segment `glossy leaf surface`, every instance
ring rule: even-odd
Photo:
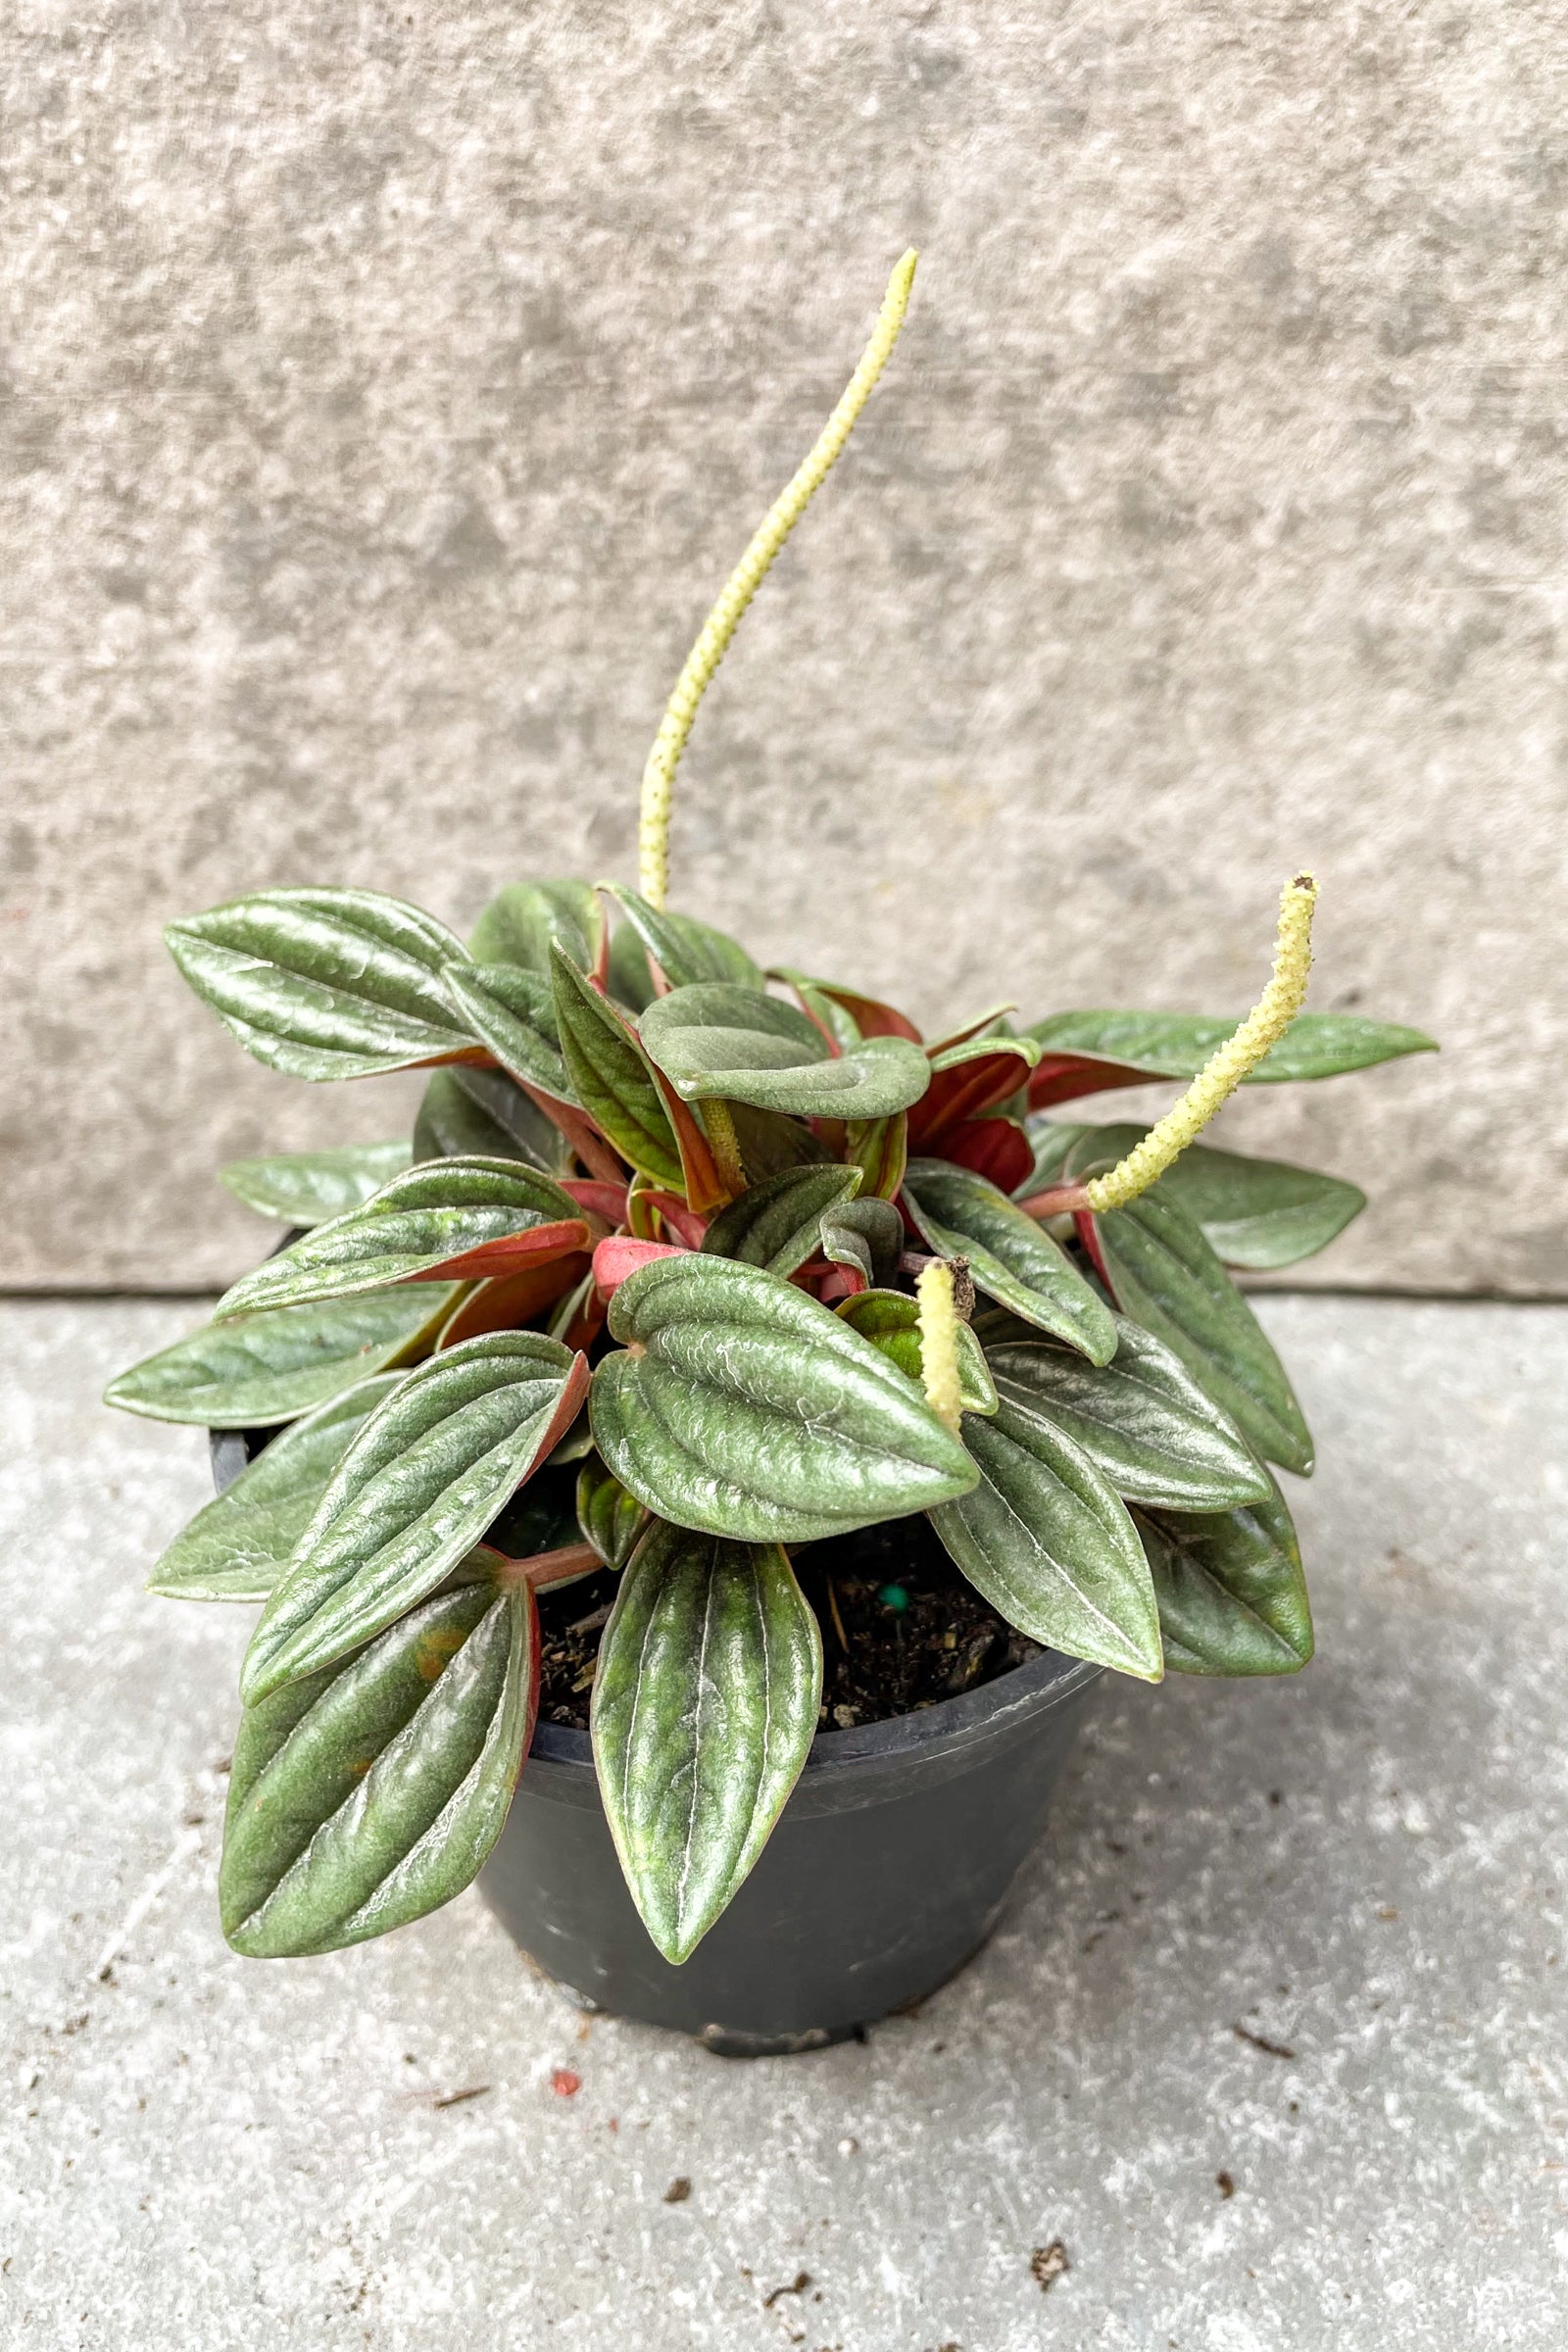
[[[905,1292],[882,1289],[869,1289],[845,1301],[835,1310],[844,1321],[865,1338],[923,1390],[923,1358],[916,1300]],[[998,1394],[985,1353],[971,1326],[960,1321],[956,1334],[960,1406],[964,1411],[991,1415],[998,1407]]]
[[[552,1179],[515,1161],[447,1158],[422,1164],[396,1178],[362,1207],[315,1229],[291,1248],[267,1260],[224,1295],[215,1319],[436,1278],[447,1268],[452,1279],[519,1271],[523,1265],[587,1248],[591,1231],[575,1203]]]
[[[907,1114],[902,1112],[881,1120],[849,1120],[845,1132],[844,1158],[862,1170],[862,1194],[895,1202],[901,1190],[908,1156]]]
[[[874,1038],[835,1057],[822,1034],[804,1011],[760,992],[722,982],[678,989],[650,1004],[641,1017],[640,1031],[645,1048],[686,1102],[721,1098],[796,1115],[863,1119],[888,1116],[906,1107],[924,1094],[930,1075],[925,1056],[905,1038]]]
[[[249,1705],[287,1682],[325,1666],[379,1632],[428,1593],[479,1540],[502,1505],[563,1435],[579,1408],[587,1380],[586,1361],[541,1334],[518,1332],[480,1337],[430,1359],[408,1376],[366,1424],[336,1470],[288,1570],[258,1621],[241,1674],[241,1694]]]
[[[105,1392],[105,1402],[148,1418],[225,1429],[260,1427],[292,1421],[366,1379],[427,1349],[451,1308],[457,1286],[441,1286],[281,1309],[209,1325],[117,1377]]]
[[[951,1045],[931,1054],[931,1082],[926,1094],[909,1114],[910,1151],[940,1154],[945,1134],[1008,1101],[1023,1088],[1039,1053],[1032,1043],[1021,1040],[975,1038]]]
[[[220,1903],[224,1933],[233,1948],[251,1957],[275,1958],[330,1951],[404,1925],[451,1899],[472,1881],[501,1832],[531,1735],[538,1686],[537,1619],[532,1594],[475,1583],[428,1600],[356,1653],[246,1708],[235,1744],[220,1878]]]
[[[1106,1276],[1122,1311],[1162,1340],[1263,1457],[1304,1475],[1313,1467],[1312,1443],[1298,1405],[1271,1343],[1194,1220],[1158,1183],[1129,1207],[1094,1218],[1094,1225]]]
[[[1048,1234],[1001,1192],[980,1176],[938,1159],[910,1160],[903,1193],[929,1247],[943,1255],[967,1255],[976,1288],[1031,1324],[1061,1337],[1096,1363],[1107,1362],[1115,1349],[1115,1326],[1109,1310]]]
[[[562,1134],[511,1077],[498,1068],[458,1065],[434,1071],[427,1083],[414,1131],[413,1161],[416,1163],[440,1157],[482,1157],[515,1159],[555,1176],[564,1170],[571,1157]]]
[[[1168,1665],[1185,1673],[1231,1676],[1280,1674],[1298,1671],[1313,1656],[1313,1630],[1299,1551],[1290,1513],[1277,1488],[1273,1486],[1266,1501],[1221,1514],[1190,1516],[1138,1515],[1138,1524],[1151,1564]]]
[[[165,1596],[209,1601],[263,1601],[270,1595],[318,1505],[333,1471],[368,1416],[404,1376],[393,1372],[366,1381],[280,1432],[220,1495],[200,1509],[157,1561],[146,1590]]]
[[[1013,1406],[1043,1415],[1074,1441],[1123,1498],[1182,1511],[1221,1510],[1266,1498],[1272,1484],[1235,1426],[1191,1376],[1170,1349],[1137,1324],[1118,1318],[1118,1347],[1111,1362],[1097,1368],[1054,1341],[1002,1345],[987,1356],[1000,1395]]]
[[[808,1541],[919,1509],[967,1490],[975,1475],[967,1456],[909,1379],[839,1317],[792,1285],[760,1269],[703,1254],[684,1254],[651,1264],[622,1284],[610,1307],[610,1332],[630,1350],[605,1359],[594,1378],[590,1410],[595,1441],[609,1468],[656,1513],[683,1525],[758,1543]]]
[[[607,885],[649,956],[657,962],[669,989],[710,981],[735,982],[756,990],[762,987],[762,973],[745,949],[727,934],[691,916],[655,908],[647,900],[625,885]]]
[[[1278,1268],[1300,1261],[1326,1247],[1365,1207],[1365,1195],[1351,1183],[1283,1162],[1238,1154],[1200,1144],[1189,1147],[1159,1180],[1162,1193],[1177,1200],[1200,1226],[1214,1250],[1226,1263],[1252,1269]],[[1084,1129],[1069,1150],[1064,1172],[1072,1176],[1104,1160],[1113,1163],[1133,1149],[1148,1130],[1128,1123]]]
[[[831,1164],[795,1167],[748,1191],[712,1219],[701,1243],[703,1252],[762,1267],[780,1275],[788,1275],[820,1250],[824,1213],[850,1202],[860,1181],[859,1169]]]
[[[931,1512],[932,1524],[962,1572],[1008,1623],[1041,1643],[1147,1680],[1159,1680],[1161,1669],[1159,1627],[1151,1575],[1136,1529],[1108,1483],[1079,1447],[1038,1415],[1003,1400],[993,1419],[965,1416],[964,1437],[981,1474],[973,1493]]]
[[[819,1219],[819,1245],[822,1254],[833,1263],[853,1267],[871,1285],[889,1285],[897,1272],[905,1242],[903,1219],[890,1201],[873,1197],[857,1197],[827,1210]]]
[[[538,972],[509,963],[449,964],[442,975],[458,1013],[511,1077],[569,1105],[576,1101],[561,1049],[552,981]]]
[[[553,983],[558,1032],[576,1100],[632,1167],[653,1181],[678,1191],[685,1190],[683,1162],[674,1130],[653,1071],[631,1025],[558,948],[553,956]]]
[[[575,1491],[576,1521],[583,1539],[594,1546],[604,1563],[613,1568],[623,1568],[648,1517],[643,1504],[629,1493],[596,1455],[589,1456],[578,1473]]]
[[[502,890],[483,911],[469,939],[469,954],[477,963],[505,964],[527,969],[549,982],[551,943],[558,942],[579,967],[587,971],[596,965],[604,940],[605,918],[597,893],[590,885],[570,878],[511,884]]]
[[[474,1041],[454,1013],[439,977],[443,966],[464,956],[463,945],[441,923],[402,901],[366,890],[291,889],[258,893],[166,927],[165,938],[180,973],[256,1059],[294,1076],[318,1081],[353,1077],[474,1054]]]
[[[939,1155],[985,1178],[1007,1196],[1016,1193],[1029,1175],[1035,1163],[1035,1152],[1023,1128],[1011,1117],[992,1113],[945,1130],[940,1141]]]
[[[312,1227],[360,1205],[411,1163],[411,1147],[405,1140],[302,1152],[243,1158],[225,1164],[218,1173],[224,1186],[247,1206],[286,1224]]]
[[[732,1542],[655,1522],[627,1565],[600,1649],[591,1715],[594,1755],[605,1807],[626,1880],[651,1937],[667,1961],[682,1963],[724,1909],[753,1867],[800,1773],[817,1727],[822,1652],[816,1622],[781,1547]]]
[[[1149,1077],[1189,1079],[1235,1030],[1236,1018],[1166,1013],[1097,1010],[1060,1012],[1033,1024],[1024,1032],[1041,1048],[1041,1074],[1054,1055],[1078,1056],[1133,1072],[1115,1083],[1137,1083]],[[1346,1014],[1301,1013],[1245,1082],[1250,1084],[1312,1080],[1370,1066],[1410,1054],[1437,1050],[1434,1041],[1415,1029]],[[1040,1089],[1031,1086],[1031,1101],[1041,1101]]]

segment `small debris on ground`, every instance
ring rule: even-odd
[[[663,2193],[662,2201],[667,2204],[676,2204],[686,2202],[691,2195],[692,2183],[690,2179],[685,2177],[676,2177]]]
[[[1236,2193],[1236,2184],[1232,2176],[1227,2170],[1221,2170],[1215,2174],[1215,2183],[1223,2200],[1229,2200]]]
[[[1055,2280],[1067,2272],[1070,2266],[1063,2240],[1056,2238],[1046,2246],[1035,2249],[1030,2260],[1031,2275],[1044,2292],[1049,2290]]]
[[[838,2143],[838,2154],[846,2157],[855,2155],[858,2152],[859,2144],[857,2138],[853,2136],[847,2136],[840,2139]]]
[[[762,2309],[771,2309],[783,2295],[801,2295],[811,2283],[811,2275],[803,2270],[799,2272],[793,2281],[777,2286],[766,2293],[762,2298]]]
[[[558,2097],[570,2098],[581,2089],[581,2077],[571,2070],[558,2067],[551,2074],[551,2089]]]
[[[486,2082],[464,2087],[451,2092],[437,2094],[432,2097],[431,2104],[435,2109],[448,2108],[488,2094],[492,2086]]]
[[[1270,2039],[1257,2034],[1240,2023],[1232,2023],[1231,2032],[1239,2038],[1262,2052],[1284,2060],[1295,2060],[1298,2054],[1293,2047]]]

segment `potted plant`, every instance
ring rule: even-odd
[[[901,1011],[837,979],[758,965],[738,941],[665,905],[672,779],[702,695],[755,589],[843,446],[898,337],[913,276],[905,255],[847,393],[724,588],[682,672],[643,776],[640,889],[552,880],[507,884],[466,944],[414,906],[362,889],[270,889],[169,928],[182,975],[261,1062],[313,1081],[432,1070],[412,1140],[237,1162],[224,1181],[295,1237],[226,1293],[208,1328],[119,1377],[110,1402],[211,1429],[220,1491],[158,1562],[153,1591],[263,1604],[245,1656],[220,1886],[223,1930],[238,1952],[265,1957],[325,1952],[421,1916],[486,1872],[486,1890],[530,1952],[582,1998],[703,2033],[719,2048],[776,2050],[831,2038],[926,1990],[981,1941],[1039,1821],[1084,1690],[1097,1675],[1293,1673],[1313,1649],[1301,1560],[1274,1469],[1307,1475],[1313,1447],[1284,1369],[1226,1267],[1280,1267],[1322,1248],[1363,1205],[1351,1184],[1196,1143],[1236,1084],[1320,1078],[1428,1047],[1413,1030],[1302,1012],[1315,886],[1300,874],[1284,891],[1273,975],[1246,1020],[1071,1010],[1016,1027],[1004,1006],[927,1041]],[[1149,1131],[1054,1115],[1106,1088],[1182,1080],[1181,1100]]]

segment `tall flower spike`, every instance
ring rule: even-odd
[[[913,248],[905,252],[892,273],[874,331],[848,385],[813,447],[765,515],[705,622],[672,692],[643,773],[639,840],[639,889],[653,906],[663,908],[667,894],[668,841],[675,773],[702,698],[751,600],[801,515],[838,459],[897,342],[906,310],[918,256]]]
[[[1122,1161],[1107,1173],[1090,1179],[1083,1189],[1086,1205],[1096,1213],[1126,1207],[1164,1173],[1285,1032],[1303,1003],[1311,963],[1310,941],[1317,887],[1310,873],[1299,873],[1283,890],[1272,975],[1253,1010],[1208,1060],[1177,1103]]]
[[[928,1403],[941,1421],[956,1436],[959,1435],[961,1418],[958,1365],[958,1324],[952,1268],[945,1259],[930,1259],[917,1276],[916,1295],[922,1376]]]

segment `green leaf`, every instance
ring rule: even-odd
[[[810,1541],[917,1510],[966,1491],[975,1473],[962,1447],[931,1410],[916,1386],[830,1310],[775,1275],[726,1259],[685,1252],[649,1263],[620,1285],[610,1306],[611,1334],[636,1353],[612,1354],[597,1368],[590,1400],[594,1439],[609,1468],[655,1512],[681,1525],[760,1543]]]
[[[872,1288],[841,1302],[835,1310],[840,1318],[864,1337],[923,1390],[923,1353],[918,1325],[918,1307],[914,1298],[900,1291]],[[991,1415],[998,1409],[998,1394],[981,1343],[969,1325],[960,1321],[957,1332],[959,1398],[963,1411]]]
[[[459,1286],[447,1285],[294,1307],[210,1325],[119,1375],[105,1392],[105,1403],[145,1417],[221,1429],[262,1427],[291,1421],[375,1373],[412,1359],[428,1348],[451,1307]]]
[[[1094,1224],[1107,1279],[1120,1308],[1171,1348],[1201,1388],[1220,1405],[1263,1458],[1307,1476],[1313,1465],[1312,1441],[1279,1358],[1258,1322],[1194,1220],[1157,1183],[1129,1207],[1095,1217]]]
[[[846,1126],[844,1156],[847,1162],[861,1167],[864,1193],[895,1202],[902,1188],[907,1161],[907,1113],[900,1113],[886,1119],[850,1121]]]
[[[368,890],[290,889],[259,893],[168,926],[164,937],[182,975],[254,1057],[288,1074],[312,1080],[340,1079],[445,1060],[473,1050],[473,1040],[454,1014],[440,979],[443,966],[464,956],[463,945],[435,919],[402,901]]]
[[[1035,1153],[1034,1165],[1025,1181],[1016,1188],[1016,1198],[1021,1199],[1063,1180],[1070,1155],[1080,1139],[1095,1131],[1081,1124],[1060,1121],[1038,1112],[1024,1122],[1027,1138]]]
[[[730,1542],[655,1522],[627,1565],[601,1644],[591,1713],[594,1756],[605,1808],[628,1886],[653,1941],[670,1963],[684,1962],[735,1894],[756,1862],[802,1769],[817,1726],[822,1652],[817,1626],[782,1548]]]
[[[746,1177],[753,1186],[795,1166],[826,1164],[837,1156],[802,1121],[734,1102],[728,1105]]]
[[[1195,1145],[1186,1150],[1158,1181],[1167,1196],[1174,1197],[1201,1228],[1221,1260],[1251,1269],[1277,1268],[1299,1261],[1326,1247],[1365,1206],[1365,1195],[1353,1184],[1286,1163]],[[1149,1130],[1129,1123],[1079,1129],[1066,1162],[1066,1172],[1074,1176],[1103,1161],[1113,1164],[1135,1148]]]
[[[535,971],[503,962],[475,963],[448,965],[444,975],[452,1000],[466,1023],[518,1085],[533,1086],[558,1102],[576,1102],[561,1048],[552,983]]]
[[[469,939],[469,953],[478,963],[513,965],[529,970],[549,981],[551,945],[557,941],[580,968],[591,969],[596,965],[603,944],[605,917],[597,893],[590,885],[571,878],[507,885],[486,906]]]
[[[1185,1512],[1220,1510],[1266,1497],[1272,1483],[1234,1425],[1163,1344],[1135,1323],[1117,1318],[1117,1350],[1109,1364],[1096,1369],[1055,1342],[1042,1340],[994,1348],[987,1357],[1000,1394],[1012,1406],[1042,1415],[1071,1438],[1122,1497]]]
[[[856,1268],[869,1284],[889,1284],[897,1271],[906,1242],[903,1220],[891,1201],[875,1197],[857,1197],[825,1211],[819,1221],[819,1246],[823,1254],[833,1263]]]
[[[1134,1525],[1108,1483],[1081,1449],[1042,1418],[1003,1400],[994,1419],[965,1416],[964,1437],[981,1475],[971,1494],[930,1512],[932,1524],[964,1575],[1007,1622],[1038,1642],[1152,1682],[1161,1677],[1159,1625],[1150,1571]]]
[[[1061,1012],[1033,1024],[1022,1033],[1038,1043],[1044,1055],[1068,1054],[1124,1066],[1144,1076],[1186,1079],[1195,1075],[1237,1026],[1237,1019],[1169,1013],[1094,1010]],[[1298,1014],[1283,1037],[1244,1082],[1252,1084],[1319,1079],[1416,1053],[1438,1050],[1434,1041],[1414,1028],[1376,1022],[1351,1014]]]
[[[559,1037],[575,1097],[598,1127],[634,1169],[662,1186],[684,1193],[684,1173],[677,1140],[655,1076],[633,1029],[558,947],[553,953],[553,988]]]
[[[418,1918],[454,1897],[473,1880],[504,1825],[531,1734],[538,1673],[537,1619],[531,1593],[469,1584],[427,1601],[353,1656],[277,1691],[245,1711],[235,1743],[220,1877],[220,1912],[229,1944],[247,1957],[277,1958],[336,1950]]]
[[[699,982],[726,981],[760,990],[763,974],[743,947],[725,933],[692,917],[654,908],[647,900],[626,886],[611,884],[602,886],[612,895],[650,956],[658,963],[670,990]]]
[[[647,955],[639,938],[629,924],[622,923],[612,935],[607,984],[611,998],[637,1015],[654,1000],[655,992]]]
[[[575,1502],[576,1473],[567,1465],[557,1466],[554,1453],[510,1499],[484,1531],[482,1549],[500,1555],[504,1560],[518,1561],[574,1544],[579,1540]]]
[[[804,972],[789,966],[771,966],[766,977],[782,979],[792,988],[802,1008],[826,1034],[838,1051],[847,1051],[863,1042],[860,1028],[845,1005],[822,990]]]
[[[825,1212],[851,1200],[860,1181],[859,1170],[830,1163],[791,1168],[743,1194],[712,1219],[702,1242],[703,1252],[765,1268],[785,1277],[820,1251]]]
[[[220,1179],[234,1196],[261,1214],[293,1225],[311,1227],[361,1204],[389,1180],[410,1165],[411,1152],[408,1142],[398,1141],[237,1159],[220,1168]]]
[[[584,1541],[592,1544],[609,1567],[623,1568],[648,1517],[644,1507],[594,1455],[585,1461],[577,1477],[575,1494],[577,1526]]]
[[[912,1159],[906,1170],[904,1195],[928,1245],[942,1255],[966,1255],[976,1288],[1023,1319],[1067,1341],[1097,1364],[1108,1361],[1116,1347],[1115,1325],[1108,1309],[1047,1233],[995,1186],[974,1172],[938,1159]]]
[[[565,1173],[572,1157],[558,1129],[503,1070],[457,1064],[431,1073],[414,1130],[413,1160],[417,1163],[441,1157],[514,1159],[552,1176]]]
[[[409,1169],[359,1208],[318,1227],[243,1277],[220,1301],[215,1320],[426,1279],[450,1265],[454,1278],[519,1270],[526,1261],[587,1247],[591,1234],[575,1201],[548,1177],[514,1160],[441,1159]]]
[[[872,1038],[833,1059],[826,1040],[803,1011],[758,990],[722,983],[707,983],[676,989],[650,1004],[641,1016],[640,1031],[645,1049],[686,1102],[720,1098],[801,1116],[827,1116],[858,1120],[891,1115],[917,1101],[929,1082],[930,1068],[922,1052],[904,1038]]]
[[[362,1383],[282,1431],[240,1474],[230,1487],[200,1510],[164,1552],[148,1580],[147,1591],[166,1596],[208,1601],[265,1601],[271,1592],[319,1502],[333,1471],[368,1416],[405,1376],[390,1372]]]
[[[1297,1538],[1285,1500],[1271,1481],[1270,1496],[1261,1503],[1214,1515],[1172,1517],[1138,1514],[1138,1522],[1153,1577],[1167,1662],[1173,1670],[1194,1674],[1236,1676],[1292,1673],[1311,1660],[1314,1644],[1310,1611]]]
[[[250,1705],[284,1684],[327,1665],[380,1631],[426,1595],[478,1541],[507,1498],[549,1451],[578,1409],[587,1378],[586,1361],[540,1333],[513,1332],[476,1337],[431,1358],[407,1377],[368,1421],[337,1469],[253,1634],[241,1675],[241,1697]]]

